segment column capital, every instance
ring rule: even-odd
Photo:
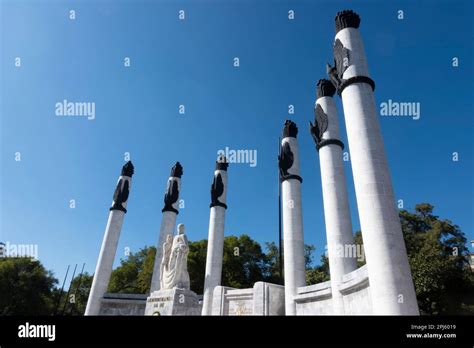
[[[296,125],[293,121],[289,120],[286,120],[284,125],[283,132],[283,138],[290,137],[296,138],[298,133],[298,129]]]
[[[134,173],[134,167],[131,161],[128,161],[122,168],[121,175],[124,176],[132,177]]]
[[[181,177],[183,174],[183,168],[180,163],[179,160],[172,168],[171,170],[170,177],[174,177],[181,178]]]
[[[335,24],[336,34],[343,29],[351,27],[352,28],[359,28],[360,22],[360,18],[358,14],[351,10],[344,10],[339,12],[338,12],[335,18]]]
[[[227,169],[229,165],[229,163],[227,159],[224,155],[221,154],[216,162],[215,170],[220,170],[227,171]]]
[[[327,79],[320,79],[317,83],[316,91],[317,97],[317,98],[326,97],[333,97],[336,91],[335,87],[331,81]]]

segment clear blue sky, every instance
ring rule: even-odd
[[[39,244],[39,259],[62,280],[67,266],[85,262],[88,273],[94,271],[114,190],[125,152],[130,152],[136,170],[116,259],[123,257],[125,246],[134,251],[145,245],[155,245],[160,224],[164,190],[171,166],[178,160],[183,164],[182,197],[186,202],[177,219],[186,225],[190,240],[207,239],[209,217],[210,189],[217,150],[225,148],[258,150],[257,167],[239,164],[230,165],[226,235],[248,234],[262,244],[278,238],[276,145],[285,119],[292,118],[299,127],[305,243],[316,245],[316,262],[324,250],[325,240],[319,161],[307,124],[313,117],[316,81],[325,76],[325,63],[332,60],[335,12],[349,7],[359,13],[371,74],[376,83],[376,104],[389,100],[421,103],[421,119],[379,117],[397,199],[403,199],[407,210],[424,201],[435,205],[435,213],[456,223],[473,240],[473,100],[472,1],[330,1],[23,1],[1,0],[1,204],[0,241],[21,244]],[[96,102],[96,119],[55,117],[55,104],[63,100]],[[354,230],[359,228],[350,163],[346,165]],[[337,97],[344,141],[347,145],[340,101]],[[123,57],[131,57],[131,68],[123,67]],[[233,57],[240,57],[240,68],[233,68]],[[186,20],[178,20],[179,9],[186,11]],[[177,113],[180,103],[186,106],[186,115]],[[452,68],[452,57],[459,57],[459,67]],[[288,115],[288,104],[295,105],[295,115]],[[295,10],[295,20],[288,21],[289,9]],[[459,162],[452,162],[452,152],[459,152]],[[69,20],[70,9],[76,10],[76,20]],[[404,11],[405,20],[396,19],[399,9]],[[70,199],[76,199],[76,209],[69,209]],[[21,68],[15,67],[15,57],[21,57]],[[21,152],[21,162],[15,162],[15,152]]]

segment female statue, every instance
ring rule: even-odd
[[[179,224],[177,228],[177,234],[173,239],[172,235],[168,235],[164,244],[163,245],[163,256],[161,264],[161,277],[160,281],[161,285],[161,289],[170,289],[175,288],[186,289],[190,289],[190,283],[189,274],[187,268],[187,257],[189,252],[189,248],[187,238],[184,233],[185,229],[183,224]]]

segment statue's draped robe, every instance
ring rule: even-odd
[[[163,245],[163,254],[162,260],[160,266],[160,288],[165,290],[166,286],[165,281],[164,281],[167,277],[163,276],[166,274],[170,257],[172,244],[172,241],[169,241],[167,237],[164,242]]]
[[[190,283],[189,274],[187,270],[187,258],[189,251],[188,242],[186,236],[183,234],[179,234],[174,237],[172,244],[166,242],[163,246],[163,252],[161,280],[161,289],[171,289],[173,288],[190,289]]]

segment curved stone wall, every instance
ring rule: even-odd
[[[344,310],[344,314],[353,315],[363,315],[372,314],[372,303],[367,268],[365,265],[343,276],[343,282],[340,286],[339,290],[343,294]],[[332,315],[334,312],[333,308],[331,282],[327,281],[322,283],[298,288],[297,295],[293,297],[296,304],[296,315]]]

